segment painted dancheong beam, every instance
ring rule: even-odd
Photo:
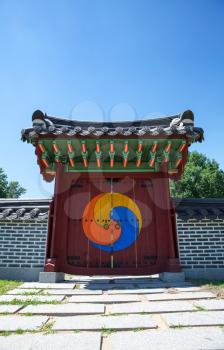
[[[160,139],[156,140],[148,139],[135,140],[131,139],[123,141],[116,139],[115,140],[101,139],[96,141],[87,139],[76,140],[72,139],[60,139],[45,139],[39,140],[36,147],[39,151],[41,161],[45,172],[49,174],[55,172],[57,163],[62,163],[66,166],[65,171],[76,171],[74,172],[84,171],[88,172],[95,171],[121,172],[126,170],[132,172],[156,172],[160,171],[160,165],[166,164],[168,173],[175,174],[182,161],[188,144],[186,140],[178,139],[169,139],[171,140]],[[96,156],[88,157],[89,153]],[[76,147],[78,152],[73,151]],[[106,154],[110,155],[107,158]]]

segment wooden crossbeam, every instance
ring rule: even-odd
[[[45,148],[41,141],[39,141],[37,145],[38,148],[42,153],[45,152]]]
[[[151,152],[154,153],[157,151],[158,146],[158,142],[154,142],[154,143],[151,149]]]
[[[43,164],[45,167],[46,168],[50,167],[49,166],[49,165],[46,159],[44,158],[41,159]]]
[[[164,163],[168,163],[169,161],[169,156],[172,145],[172,144],[169,140],[168,142],[163,153],[164,153]]]
[[[150,157],[149,166],[152,167],[154,166],[155,162],[156,152],[158,147],[158,143],[156,140],[153,144],[153,146],[151,148],[150,153]]]
[[[124,144],[124,153],[127,153],[128,151],[128,141],[125,141]]]
[[[126,167],[128,162],[128,153],[129,155],[128,146],[128,141],[126,141],[124,142],[123,155],[123,167]]]
[[[71,141],[68,141],[67,143],[68,155],[69,163],[71,167],[74,167],[75,163],[74,158],[74,152]]]
[[[140,140],[139,139],[138,146],[138,150],[137,150],[139,153],[142,152],[143,142]]]
[[[69,153],[72,153],[73,152],[73,148],[70,140],[69,142],[68,140],[67,144],[67,148]]]
[[[155,162],[155,158],[151,158],[149,162],[149,166],[152,167],[154,166]]]
[[[182,160],[182,158],[180,158],[176,160],[175,166],[177,167],[181,164]]]
[[[169,141],[165,149],[165,152],[168,152],[166,153],[170,152],[172,145],[171,141],[170,143]]]
[[[49,168],[48,158],[48,154],[46,150],[44,153],[43,151],[41,158],[42,164],[43,164],[45,168]]]
[[[110,141],[110,148],[109,152],[110,160],[110,167],[113,168],[114,166],[114,160],[115,152],[114,145],[114,141]]]
[[[83,163],[84,167],[87,167],[88,165],[88,159],[87,161],[88,154],[86,146],[85,141],[82,141],[81,147],[82,149],[81,155],[82,153]]]
[[[187,143],[185,142],[183,142],[181,146],[180,144],[179,151],[179,152],[183,152],[187,146]]]
[[[55,141],[52,143],[52,146],[54,153],[59,153],[59,149],[58,146]]]
[[[101,156],[102,154],[99,141],[96,141],[96,149],[95,153],[96,155],[96,159],[97,167],[100,168],[101,166]]]

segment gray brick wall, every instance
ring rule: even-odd
[[[224,220],[220,219],[208,220],[210,219],[195,220],[197,219],[191,219],[184,221],[177,219],[177,225],[179,245],[180,256],[181,262],[182,267],[186,269],[195,269],[199,268],[210,269],[214,268],[219,269],[224,268]]]
[[[224,268],[224,220],[218,219],[211,220],[205,219],[199,221],[194,219],[183,221],[177,218],[177,225],[181,264],[183,268],[188,269],[204,268],[202,269],[214,268],[219,269]],[[0,268],[43,268],[45,253],[47,226],[47,221],[41,221],[34,220],[25,222],[21,221],[6,221],[0,221]]]
[[[44,263],[46,241],[47,227],[47,222],[29,221],[25,222],[21,221],[10,221],[6,220],[0,222],[0,268],[42,268]]]

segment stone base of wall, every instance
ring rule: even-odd
[[[0,279],[17,280],[23,281],[26,282],[35,281],[39,281],[39,272],[43,271],[43,268],[13,268],[8,267],[8,268],[0,269]]]
[[[219,280],[224,280],[224,268],[218,268],[220,269],[214,268],[194,268],[190,269],[184,268],[183,270],[185,273],[186,279],[200,280],[206,280],[210,281]]]
[[[20,280],[25,282],[32,281],[39,281],[39,272],[43,272],[43,269],[37,268],[3,268],[5,269],[0,269],[0,279]],[[224,280],[224,268],[221,269],[213,268],[206,269],[202,268],[197,268],[191,269],[183,268],[185,269],[181,269],[185,272],[186,279],[195,280],[205,280],[209,281],[218,280]]]

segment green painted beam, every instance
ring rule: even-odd
[[[68,139],[57,138],[53,139],[42,139],[38,146],[42,153],[42,157],[46,160],[45,165],[46,169],[54,171],[56,162],[63,162],[66,166],[66,171],[73,172],[99,172],[103,171],[112,172],[157,172],[161,163],[166,162],[170,170],[175,169],[177,163],[182,157],[182,153],[185,147],[186,142],[183,138],[177,139],[124,139],[101,139],[97,140],[93,139],[80,139],[74,138]],[[48,169],[46,166],[46,162],[49,164]]]

